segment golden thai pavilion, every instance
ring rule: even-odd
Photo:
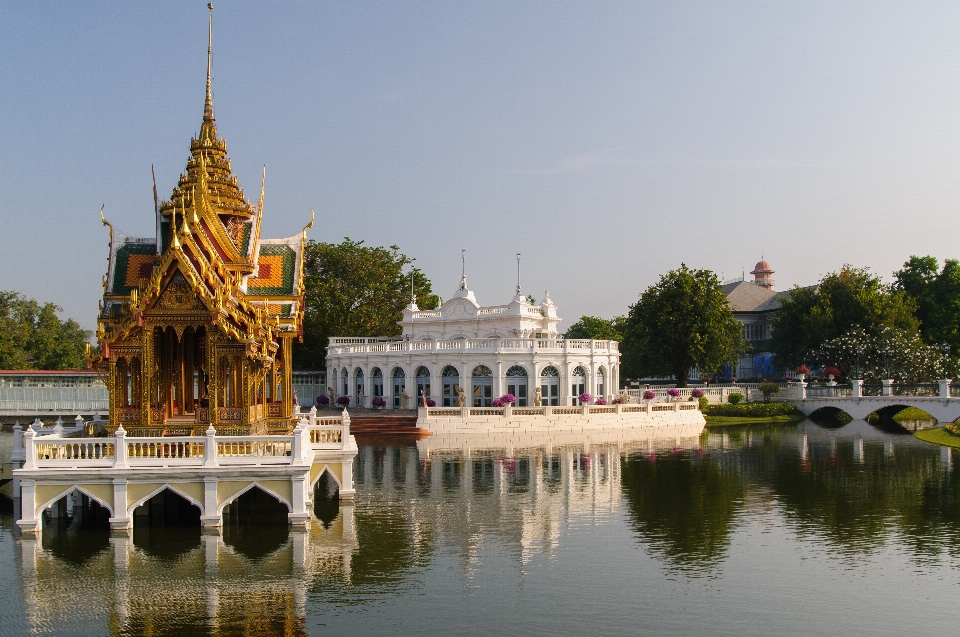
[[[190,144],[190,158],[169,200],[156,203],[157,237],[137,238],[123,235],[103,218],[110,231],[109,261],[97,331],[101,351],[90,362],[110,380],[110,430],[120,426],[148,434],[187,433],[199,425],[237,433],[286,433],[293,421],[292,341],[302,337],[303,298],[302,261],[307,228],[289,239],[260,239],[263,210],[263,186],[258,206],[251,206],[232,171],[225,140],[217,134],[213,110],[210,73],[212,30],[211,13],[204,112],[199,134]]]

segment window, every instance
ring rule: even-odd
[[[459,372],[455,367],[447,365],[442,369],[442,394],[441,405],[445,407],[451,407],[456,405],[456,388],[459,384]]]
[[[506,375],[507,393],[512,394],[517,398],[516,406],[528,406],[528,377],[526,369],[516,364],[508,369]]]
[[[401,368],[398,367],[393,370],[392,380],[393,388],[393,401],[394,409],[399,409],[401,405],[401,400],[405,382],[405,371]]]
[[[540,374],[541,397],[543,405],[555,406],[559,406],[559,372],[554,366],[548,366],[541,370]]]
[[[472,377],[472,399],[474,407],[488,407],[492,406],[492,372],[486,365],[480,365],[473,370]]]
[[[418,406],[422,395],[429,399],[431,395],[430,378],[430,371],[425,367],[421,366],[416,369],[416,399]]]
[[[571,393],[573,405],[579,405],[580,404],[578,396],[586,392],[586,371],[582,366],[578,366],[573,370],[572,374]]]

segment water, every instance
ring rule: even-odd
[[[39,543],[15,532],[11,502],[0,499],[0,634],[71,635],[280,635],[452,633],[706,635],[952,635],[960,618],[960,480],[953,456],[894,427],[878,428],[861,421],[829,429],[808,421],[799,425],[714,430],[697,439],[483,451],[418,451],[416,447],[362,446],[354,467],[358,496],[353,506],[318,505],[318,520],[308,532],[288,531],[285,526],[236,524],[214,537],[193,529],[135,530],[132,537],[94,530],[45,528]]]

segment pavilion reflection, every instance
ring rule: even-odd
[[[17,543],[27,623],[39,633],[47,633],[52,625],[67,631],[73,621],[80,627],[94,623],[108,626],[111,635],[148,634],[214,635],[236,632],[261,635],[305,635],[305,605],[309,588],[319,574],[350,584],[352,557],[357,548],[353,506],[341,506],[338,516],[326,526],[316,519],[304,530],[289,529],[283,542],[267,554],[251,558],[242,547],[232,546],[226,534],[200,534],[197,542],[185,550],[181,545],[165,556],[141,545],[131,532],[115,532],[108,537],[107,547],[78,565],[26,534]]]

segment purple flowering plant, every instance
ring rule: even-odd
[[[339,396],[336,400],[336,404],[340,406],[345,406],[349,405],[350,401],[350,397],[348,396]]]
[[[588,404],[592,401],[592,397],[589,393],[585,392],[578,396],[578,401],[582,404]]]
[[[644,391],[642,397],[646,400],[650,400],[654,399],[656,396],[655,391],[647,389],[649,390]]]
[[[328,396],[324,395],[316,396],[316,402],[318,406],[325,406],[329,405],[330,401]]]

